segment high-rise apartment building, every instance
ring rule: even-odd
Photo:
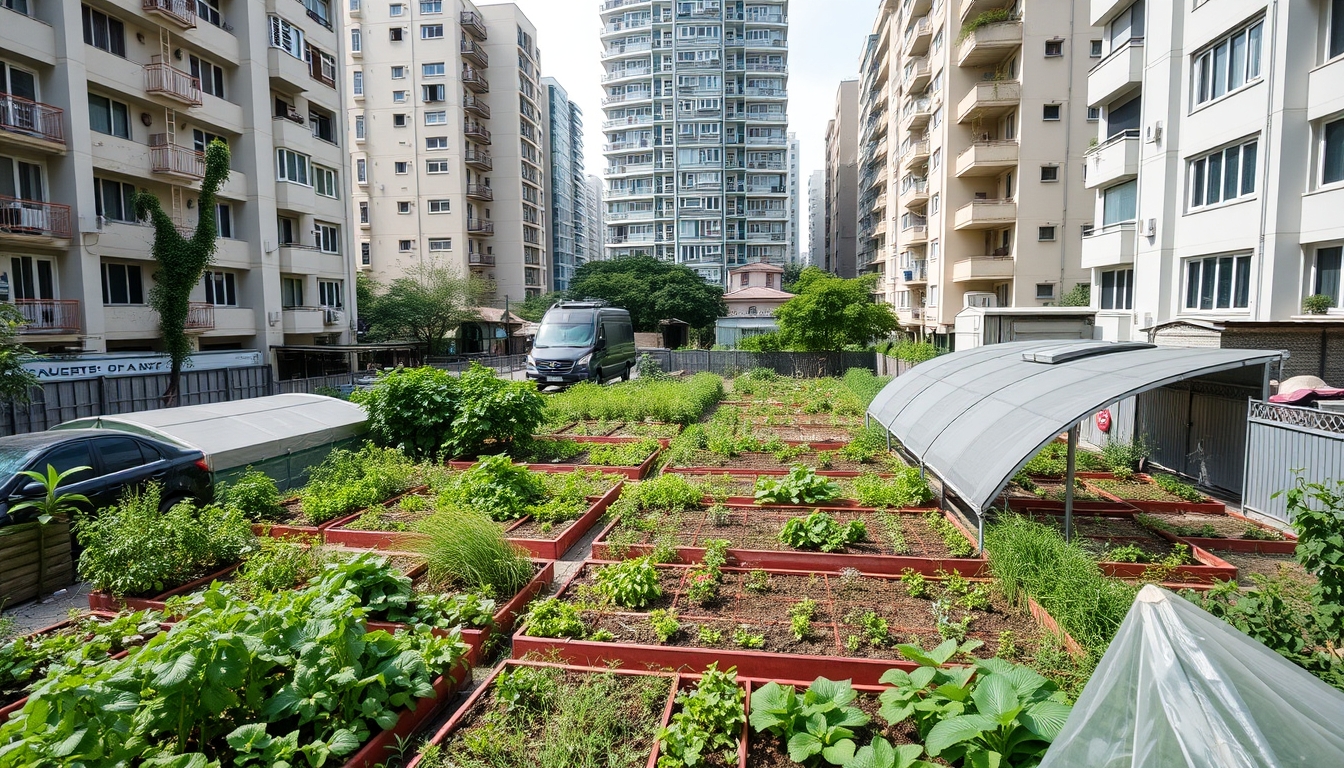
[[[813,256],[813,262],[824,270],[845,278],[856,277],[856,238],[859,214],[857,208],[859,178],[858,171],[858,155],[859,81],[846,79],[838,86],[833,116],[828,124],[825,136],[826,150],[825,218],[824,255]]]
[[[547,158],[550,201],[549,212],[551,229],[550,250],[552,269],[552,289],[567,290],[574,270],[583,259],[580,255],[586,246],[587,230],[587,190],[584,169],[582,112],[578,105],[570,100],[566,91],[554,78],[542,78],[542,87],[546,90],[547,118],[545,153]]]
[[[788,135],[788,171],[789,209],[787,262],[797,264],[800,260],[800,252],[802,248],[801,209],[804,191],[800,169],[800,144],[795,134],[791,132]]]
[[[215,258],[193,295],[187,327],[201,350],[250,349],[268,353],[275,346],[349,341],[353,292],[345,186],[349,168],[340,123],[346,86],[336,66],[340,53],[338,10],[319,0],[269,4],[228,0],[92,3],[31,0],[2,3],[0,16],[0,299],[15,304],[28,322],[20,332],[23,342],[42,352],[162,350],[157,314],[146,305],[157,267],[150,255],[154,229],[134,215],[132,198],[139,189],[153,193],[183,229],[195,227],[206,145],[218,137],[231,148],[231,170],[218,195],[219,238]]]
[[[1092,301],[1101,338],[1210,346],[1291,349],[1284,375],[1321,375],[1335,385],[1344,380],[1344,360],[1339,355],[1344,213],[1344,1],[1328,0],[1283,4],[1259,1],[1231,5],[1167,0],[1096,0],[1086,17],[1098,28],[1091,48],[1097,57],[1086,81],[1088,105],[1099,113],[1096,142],[1086,153],[1086,188],[1094,197],[1089,230],[1081,237],[1083,265],[1091,271]]]
[[[603,183],[601,178],[593,174],[587,174],[585,178],[585,184],[587,196],[587,231],[589,235],[586,243],[587,251],[584,257],[585,261],[596,261],[606,258],[604,245],[606,233],[605,220],[605,210],[603,202]]]
[[[824,260],[826,222],[825,218],[826,206],[826,170],[817,170],[810,175],[808,186],[808,257],[803,266],[813,265],[821,266]]]
[[[724,284],[729,267],[760,260],[782,265],[787,256],[789,219],[787,119],[787,0],[747,0],[743,3],[724,3],[719,0],[607,0],[600,5],[603,40],[606,179],[607,255],[614,256],[642,253],[692,267],[707,280]]]
[[[1087,0],[1044,0],[1031,6],[1002,0],[890,0],[882,6],[862,58],[862,146],[860,164],[860,269],[882,275],[881,295],[895,306],[904,326],[926,334],[948,335],[955,315],[967,305],[1033,307],[1056,304],[1088,276],[1081,266],[1080,227],[1091,222],[1092,195],[1083,186],[1081,156],[1094,133],[1084,89],[1096,34],[1087,21]]]
[[[351,44],[345,61],[353,96],[349,110],[355,217],[359,224],[360,267],[382,282],[394,279],[421,265],[449,266],[493,282],[497,301],[547,292],[552,278],[548,255],[543,138],[545,94],[539,83],[539,54],[534,26],[515,4],[475,6],[466,0],[407,0],[395,3],[360,0],[361,8],[350,13],[345,34]]]

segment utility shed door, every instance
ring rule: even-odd
[[[1240,494],[1244,473],[1246,430],[1249,395],[1240,395],[1231,387],[1189,388],[1164,387],[1141,394],[1138,399],[1137,420],[1138,430],[1153,446],[1152,459],[1161,465],[1176,470],[1197,480],[1199,484],[1235,494]]]

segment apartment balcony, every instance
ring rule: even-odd
[[[744,66],[744,71],[748,74],[787,74],[788,70],[787,65],[780,63],[771,63],[752,60],[747,60]]]
[[[608,83],[631,79],[641,79],[650,77],[654,74],[652,68],[625,68],[603,75],[601,82]]]
[[[0,92],[0,146],[10,146],[27,150],[37,150],[57,154],[65,154],[67,147],[63,122],[64,114],[61,108]]]
[[[925,14],[932,8],[932,0],[904,0],[901,9],[903,15],[907,18],[914,18]]]
[[[602,54],[603,59],[625,56],[644,54],[651,52],[653,45],[649,42],[640,42],[638,43],[628,43],[614,44],[605,48]]]
[[[281,93],[294,95],[302,93],[311,87],[311,72],[308,64],[276,47],[270,47],[267,51],[268,72],[271,87]]]
[[[189,180],[201,180],[205,174],[205,161],[204,154],[192,148],[169,142],[167,134],[152,134],[150,138],[150,166],[152,172]]]
[[[962,124],[998,117],[1018,108],[1021,98],[1021,86],[1017,80],[992,80],[976,83],[959,102],[957,108],[957,121]]]
[[[80,333],[80,302],[75,300],[31,299],[15,299],[14,306],[23,317],[23,322],[18,331],[22,335],[52,335],[75,334]]]
[[[1016,203],[1014,199],[980,199],[974,200],[958,208],[954,215],[953,226],[955,230],[982,229],[992,229],[1012,226],[1016,220]]]
[[[1136,224],[1132,220],[1090,230],[1086,230],[1082,239],[1081,256],[1081,267],[1089,269],[1134,263],[1136,240]]]
[[[618,221],[640,221],[653,220],[656,214],[651,210],[645,211],[627,211],[607,212],[605,215],[605,220],[613,222]]]
[[[903,41],[903,51],[906,56],[923,56],[929,49],[932,36],[932,22],[926,15],[918,18],[906,29]]]
[[[903,186],[900,194],[900,198],[903,204],[906,209],[913,210],[921,208],[927,204],[929,199],[928,186],[926,180],[916,183]]]
[[[196,0],[142,0],[142,10],[150,16],[165,20],[174,25],[184,29],[190,29],[196,26]]]
[[[740,45],[749,50],[755,49],[778,50],[787,49],[788,43],[786,39],[779,37],[756,39],[747,39],[740,42],[732,41],[728,41],[727,45]],[[678,46],[684,45],[684,41],[678,41]],[[716,41],[713,45],[717,45]]]
[[[877,211],[884,210],[887,204],[887,195],[884,191],[875,198],[870,209],[875,212]]]
[[[647,101],[651,101],[653,97],[651,92],[647,91],[637,91],[608,95],[602,99],[602,105],[623,104]]]
[[[64,247],[71,234],[69,206],[50,202],[26,200],[0,195],[0,243],[16,246],[41,246]]]
[[[927,162],[930,156],[930,147],[929,140],[921,140],[913,141],[907,144],[901,156],[901,167],[905,170],[911,170]]]
[[[908,244],[922,243],[927,242],[928,230],[926,217],[908,213],[899,217],[901,241]]]
[[[758,184],[746,184],[745,189],[746,193],[756,195],[783,195],[788,194],[787,187],[780,185]]]
[[[898,307],[896,310],[898,318],[902,326],[907,326],[922,321],[925,311],[923,307]]]
[[[952,281],[956,283],[1011,280],[1014,276],[1015,262],[1011,255],[989,255],[987,256],[975,256],[954,262]]]
[[[764,146],[784,148],[787,144],[787,138],[784,136],[746,136],[745,141],[747,146],[761,147]]]
[[[463,105],[464,110],[469,113],[485,119],[489,119],[491,115],[490,106],[471,93],[464,94]]]
[[[493,201],[493,189],[488,185],[476,183],[471,183],[466,185],[466,197],[481,201]]]
[[[745,217],[749,219],[786,219],[789,215],[789,211],[784,209],[748,209],[745,213]],[[742,215],[740,212],[736,215]]]
[[[476,12],[466,11],[461,11],[459,17],[459,22],[463,29],[475,39],[484,42],[487,38],[487,29],[482,16]]]
[[[462,39],[460,42],[460,52],[463,57],[481,67],[485,68],[489,66],[489,58],[483,46],[474,40],[470,39]]]
[[[1128,0],[1094,0],[1090,3],[1088,23],[1093,26],[1101,27],[1129,8],[1132,3]]]
[[[202,101],[199,79],[162,61],[162,57],[156,54],[152,63],[144,65],[145,81],[145,89],[147,93],[158,95],[187,106],[200,106]]]
[[[282,308],[282,330],[285,335],[294,334],[306,335],[326,333],[326,312],[324,307],[314,307],[301,306]]]
[[[884,218],[877,221],[873,227],[871,234],[872,238],[885,237],[888,230],[888,225],[887,220]]]
[[[472,122],[468,122],[464,124],[464,136],[487,145],[491,143],[491,132],[478,123]]]
[[[493,254],[478,252],[469,252],[468,257],[468,263],[472,268],[491,267],[496,266],[496,258]]]
[[[788,123],[788,117],[786,113],[782,112],[748,112],[743,116],[745,121],[751,123]]]
[[[1087,81],[1088,107],[1099,107],[1110,103],[1123,94],[1141,86],[1144,66],[1144,42],[1142,38],[1130,40],[1120,47],[1113,50],[1089,71]]]
[[[788,91],[786,87],[781,87],[755,86],[753,87],[745,87],[742,94],[747,97],[771,99],[769,98],[785,99],[788,95]],[[715,95],[711,93],[706,95]]]
[[[618,164],[608,166],[604,175],[609,176],[617,176],[629,174],[644,174],[651,173],[655,170],[655,166],[651,161],[646,163]],[[716,167],[718,166],[707,165],[704,167]]]
[[[985,140],[974,142],[956,157],[955,171],[956,177],[994,176],[1017,166],[1019,157],[1019,146],[1017,141],[1006,141]]]
[[[1015,20],[995,23],[980,27],[969,34],[957,45],[957,64],[961,67],[980,67],[1001,61],[1013,51],[1021,46],[1023,37],[1021,21]]]
[[[215,307],[212,303],[198,302],[189,302],[188,313],[185,325],[186,332],[201,332],[215,329]]]
[[[907,93],[915,93],[922,92],[928,85],[931,75],[931,68],[927,57],[921,56],[909,60],[904,69],[904,86]]]
[[[902,280],[907,284],[922,284],[927,283],[928,279],[927,261],[922,259],[910,262],[911,268],[901,270]]]
[[[909,132],[922,133],[930,120],[933,108],[929,99],[910,99],[902,111],[902,129]]]
[[[619,21],[609,23],[603,26],[602,32],[602,36],[606,36],[620,34],[625,34],[631,32],[646,32],[651,31],[652,21],[647,19],[641,19],[641,20],[629,22]],[[679,45],[686,45],[691,41],[684,41]]]
[[[495,226],[492,220],[477,217],[479,218],[469,218],[467,222],[467,231],[471,234],[481,236],[493,236],[495,233]]]
[[[634,188],[621,188],[608,190],[602,194],[605,198],[637,197],[651,197],[655,195],[655,190],[651,187],[636,187]]]
[[[468,148],[464,155],[464,162],[468,165],[478,170],[489,171],[493,170],[493,163],[491,154],[485,150],[477,148]]]
[[[1085,155],[1086,168],[1084,186],[1089,189],[1104,187],[1136,177],[1138,172],[1140,148],[1139,129],[1129,129],[1121,132],[1089,150]]]
[[[749,25],[788,25],[788,18],[786,14],[775,12],[764,12],[759,10],[745,16],[745,23]]]
[[[476,94],[489,93],[489,85],[488,81],[480,70],[470,67],[463,67],[461,78],[464,86]]]

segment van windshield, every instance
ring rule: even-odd
[[[534,344],[535,348],[564,347],[588,347],[592,345],[594,336],[594,328],[592,322],[586,323],[544,323],[540,328]]]

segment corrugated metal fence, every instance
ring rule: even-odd
[[[1248,390],[1228,385],[1185,382],[1143,392],[1138,397],[1136,412],[1136,430],[1153,448],[1152,457],[1158,464],[1196,479],[1198,483],[1234,494],[1243,488],[1246,451],[1245,425],[1250,397]]]
[[[638,354],[650,356],[664,371],[709,372],[725,376],[732,376],[746,372],[754,368],[769,368],[781,375],[808,377],[841,376],[852,367],[876,371],[875,353],[869,352],[750,352],[727,350],[697,350],[679,351],[656,349],[643,349]]]
[[[1344,414],[1252,400],[1247,421],[1245,473],[1243,492],[1243,508],[1289,523],[1285,499],[1274,494],[1291,488],[1298,470],[1307,482],[1331,483],[1344,478]]]

